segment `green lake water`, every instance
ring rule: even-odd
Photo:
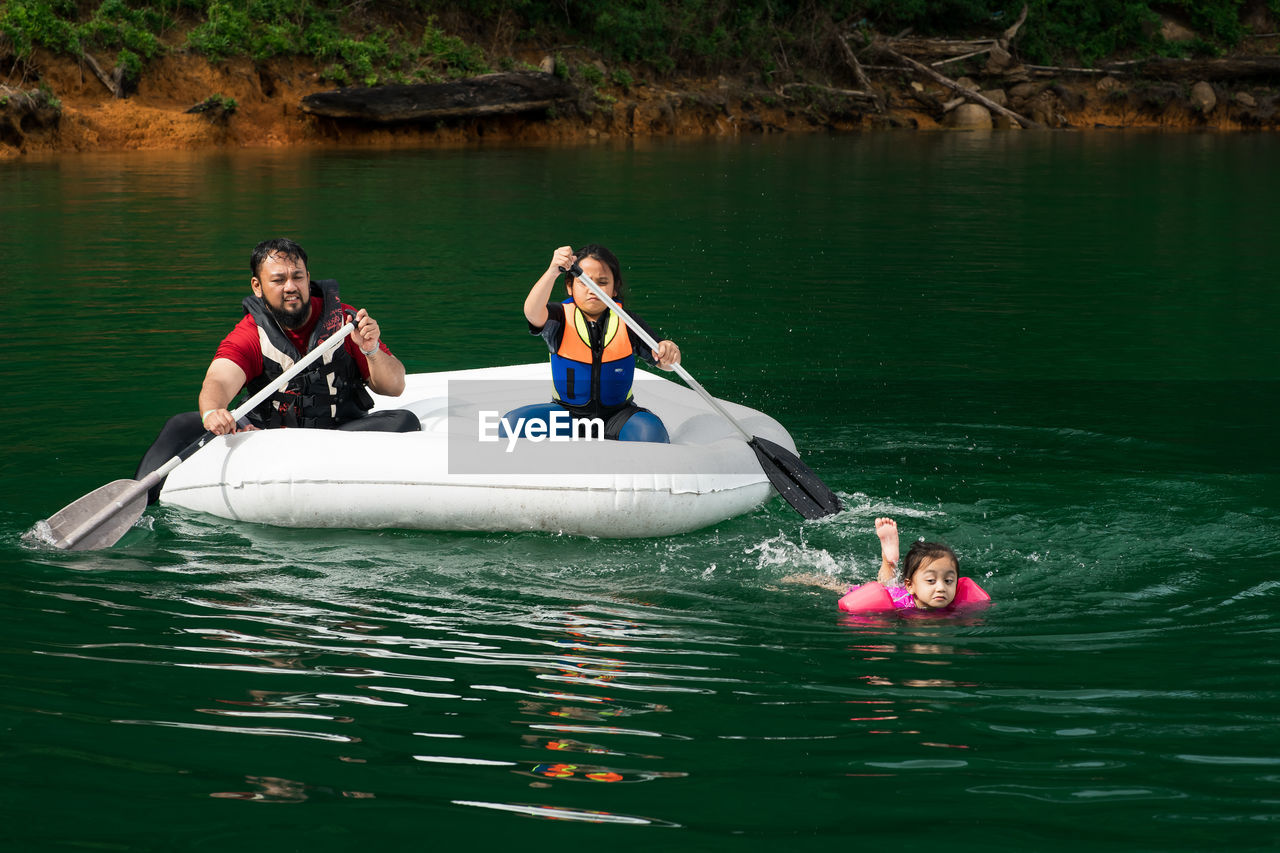
[[[1275,199],[1280,198],[1280,139],[1265,135],[889,134],[560,148],[85,156],[0,162],[0,280],[7,298],[0,474],[0,805],[7,848],[19,850],[308,850],[475,848],[814,850],[861,844],[879,849],[1195,851],[1274,849],[1280,825],[1280,481]],[[604,242],[621,256],[635,311],[683,347],[685,367],[713,393],[775,415],[848,509],[836,517],[807,523],[778,500],[709,529],[669,538],[607,541],[549,535],[276,529],[154,507],[117,548],[88,554],[48,551],[23,539],[36,522],[103,483],[127,476],[167,415],[193,407],[203,371],[248,290],[247,253],[258,240],[284,234],[302,242],[316,276],[339,278],[347,302],[368,308],[411,373],[543,360],[520,315],[523,297],[558,245]],[[907,538],[945,539],[996,602],[977,616],[860,622],[837,612],[835,592],[789,580],[804,573],[855,584],[873,578],[879,561],[872,520],[891,514]]]

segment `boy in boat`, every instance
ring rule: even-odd
[[[569,245],[556,249],[547,269],[533,285],[523,305],[530,332],[543,338],[550,352],[555,398],[549,403],[530,404],[508,413],[503,420],[512,423],[536,421],[549,424],[553,412],[566,409],[574,420],[601,419],[606,439],[670,443],[667,431],[658,416],[634,403],[632,391],[636,357],[668,371],[680,361],[680,350],[674,342],[662,339],[654,352],[577,277],[566,276],[566,300],[549,303],[556,280],[577,261],[586,275],[606,294],[622,305],[625,292],[619,261],[609,249],[593,243],[574,252]],[[642,320],[631,315],[655,339],[659,339]]]

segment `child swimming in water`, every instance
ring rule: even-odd
[[[897,578],[900,551],[897,524],[892,518],[875,519],[875,530],[881,544],[881,562],[877,581],[852,588],[838,601],[840,609],[850,612],[884,611],[894,609],[940,610],[988,601],[990,596],[971,579],[959,577],[958,559],[953,549],[942,543],[918,541],[913,543],[906,556],[902,570],[903,586],[892,586]]]

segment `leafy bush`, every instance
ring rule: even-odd
[[[165,24],[165,17],[155,11],[130,9],[122,0],[104,0],[88,21],[80,25],[78,29],[82,42],[105,48],[124,47],[137,56],[150,59],[162,52],[162,45],[155,33]]]
[[[116,60],[117,65],[123,70],[123,78],[126,85],[130,89],[136,85],[141,75],[143,64],[141,58],[135,53],[127,48],[123,48],[117,53]]]
[[[428,19],[422,38],[420,59],[424,62],[441,68],[451,76],[464,76],[486,72],[490,70],[485,61],[483,50],[474,45],[470,45],[457,36],[448,35],[438,27],[434,16]]]
[[[218,94],[214,94],[209,96],[203,101],[190,109],[189,112],[195,113],[212,112],[230,113],[237,109],[238,105],[237,101],[231,97]]]
[[[1031,0],[1029,14],[1017,44],[1021,53],[1035,62],[1051,63],[1067,57],[1088,65],[1121,50],[1151,45],[1151,34],[1158,30],[1158,17],[1145,2],[1130,0]]]
[[[1244,26],[1240,19],[1240,0],[1197,0],[1193,3],[1188,0],[1172,0],[1167,6],[1175,9],[1179,9],[1190,23],[1193,29],[1205,36],[1209,42],[1216,44],[1236,45],[1245,35]]]
[[[29,93],[33,96],[41,99],[56,112],[60,113],[62,108],[61,101],[53,93],[48,84],[42,81],[34,92]]]
[[[226,58],[239,52],[243,45],[249,44],[252,25],[247,12],[226,2],[214,2],[209,4],[206,15],[206,21],[192,29],[187,35],[187,44],[193,49],[215,60]]]
[[[633,87],[635,82],[632,74],[624,68],[617,68],[611,74],[611,78],[613,83],[621,88],[625,91],[629,91]]]
[[[203,101],[187,110],[186,113],[201,114],[211,121],[218,123],[226,123],[231,115],[238,109],[238,103],[234,98],[218,94],[212,94]]]
[[[14,53],[17,58],[24,60],[30,56],[35,46],[42,46],[56,53],[79,55],[81,47],[77,28],[63,16],[68,11],[65,3],[40,2],[36,0],[11,0],[0,11],[0,29],[14,45]],[[74,15],[74,5],[70,12]]]
[[[342,86],[354,81],[369,86],[390,80],[431,79],[489,71],[481,49],[443,31],[429,15],[418,42],[412,42],[398,32],[378,26],[362,34],[344,28],[344,3],[297,0],[251,0],[242,7],[225,2],[210,2],[206,22],[190,31],[188,45],[214,59],[226,58],[247,43],[250,55],[256,59],[293,55],[308,56],[325,66],[321,75]],[[408,2],[400,5],[414,10],[422,3]]]
[[[286,22],[282,23],[265,23],[255,29],[249,54],[256,60],[266,59],[271,57],[292,55],[302,52],[303,41],[301,29],[295,24]]]
[[[37,47],[75,56],[87,47],[126,49],[144,64],[165,50],[159,34],[173,27],[176,15],[200,20],[188,33],[187,46],[215,60],[243,54],[256,59],[305,55],[324,67],[329,79],[368,82],[397,79],[437,79],[489,71],[482,48],[443,30],[434,13],[481,33],[500,20],[508,33],[546,45],[573,43],[614,66],[687,73],[752,72],[769,77],[779,68],[845,68],[834,39],[854,28],[892,34],[909,28],[918,35],[992,35],[1011,25],[1025,0],[558,0],[554,4],[527,0],[392,0],[356,4],[333,0],[150,0],[0,0],[0,41],[21,62]],[[1122,52],[1137,55],[1217,52],[1236,45],[1244,35],[1241,0],[1028,0],[1029,14],[1014,47],[1023,59],[1053,64],[1066,60],[1091,63]],[[1159,34],[1159,9],[1185,18],[1203,40],[1186,44],[1168,44]],[[1266,0],[1268,10],[1280,17],[1280,0]]]

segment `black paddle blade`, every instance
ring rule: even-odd
[[[137,480],[121,479],[107,484],[69,504],[46,521],[51,545],[62,550],[94,550],[108,547],[116,543],[140,518],[147,506],[146,486]]]
[[[837,496],[816,474],[795,455],[775,443],[756,436],[748,443],[753,449],[767,477],[784,499],[806,519],[817,519],[840,512],[842,506]]]

